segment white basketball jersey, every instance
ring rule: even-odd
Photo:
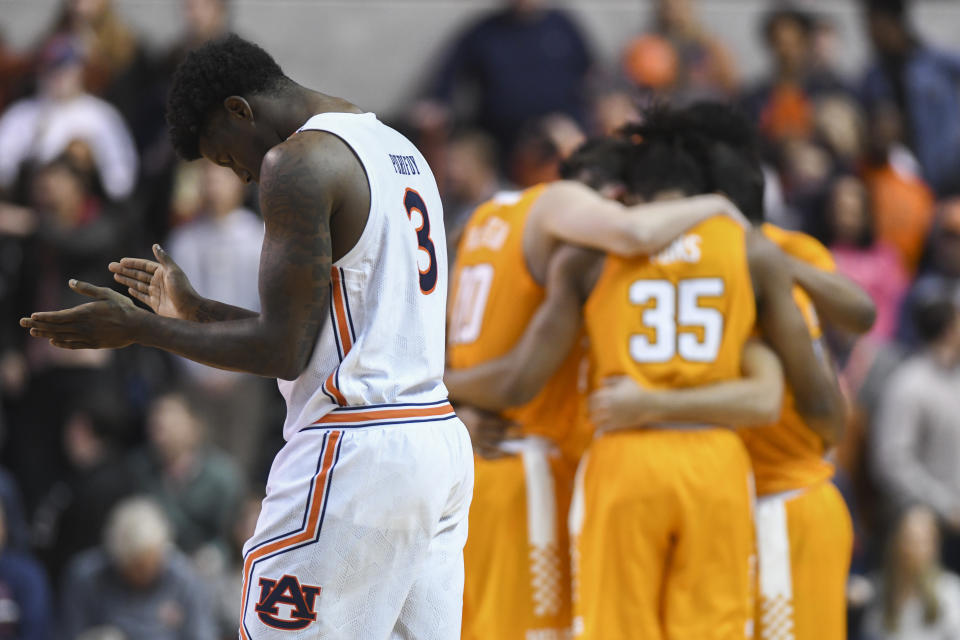
[[[366,173],[370,189],[370,210],[365,229],[356,245],[332,267],[328,319],[321,328],[309,365],[295,381],[277,381],[288,406],[283,436],[288,439],[299,430],[316,422],[332,411],[355,407],[370,410],[382,406],[384,415],[410,413],[395,406],[422,407],[446,403],[447,393],[442,381],[444,368],[447,261],[442,205],[433,173],[421,153],[404,136],[380,122],[374,114],[325,113],[312,117],[299,130],[324,130],[342,139],[356,154]],[[381,415],[367,410],[364,415]]]

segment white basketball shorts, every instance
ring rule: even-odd
[[[340,408],[295,434],[277,455],[269,475],[266,495],[253,537],[245,544],[241,640],[283,639],[350,640],[456,640],[460,638],[463,580],[463,553],[473,482],[473,459],[469,435],[447,402],[420,405],[387,405]]]

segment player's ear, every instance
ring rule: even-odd
[[[234,95],[226,98],[223,103],[226,110],[232,117],[243,120],[253,121],[253,115],[251,105],[242,97]]]

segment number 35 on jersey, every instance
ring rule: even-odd
[[[629,353],[637,363],[666,363],[678,356],[685,361],[702,363],[715,361],[721,348],[724,326],[724,317],[720,310],[702,304],[711,298],[719,298],[725,294],[724,280],[720,278],[691,278],[679,280],[676,284],[667,280],[636,280],[630,285],[628,294],[631,305],[643,307],[640,316],[642,330],[629,336]]]

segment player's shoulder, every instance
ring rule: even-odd
[[[364,170],[350,148],[339,136],[322,131],[301,131],[271,148],[262,161],[260,172],[261,192],[294,188],[305,194],[338,191],[348,184],[351,174]]]
[[[785,252],[798,259],[822,269],[832,270],[836,267],[831,252],[821,242],[812,236],[803,232],[788,230],[769,223],[764,223],[761,228],[762,233]]]

